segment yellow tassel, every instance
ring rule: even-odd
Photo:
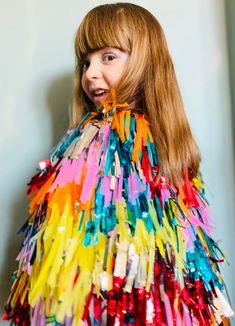
[[[153,280],[154,267],[155,249],[155,238],[153,230],[152,229],[149,235],[149,255],[148,272],[146,288],[146,291],[150,292],[150,287]]]

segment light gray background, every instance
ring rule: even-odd
[[[0,305],[2,305],[11,284],[10,274],[17,266],[15,260],[21,241],[21,236],[16,235],[17,230],[26,221],[27,213],[26,184],[34,173],[38,162],[48,157],[50,150],[57,142],[68,126],[67,113],[71,97],[72,73],[74,64],[73,41],[76,29],[85,13],[94,6],[110,1],[87,1],[83,4],[79,1],[70,0],[30,1],[2,0],[0,11],[1,26],[0,31],[1,48],[0,73],[0,153],[1,157],[0,184],[0,212],[1,216],[0,239]],[[214,239],[220,240],[220,245],[227,255],[231,265],[224,268],[224,275],[233,306],[235,309],[235,282],[233,277],[235,260],[234,239],[235,235],[234,210],[235,191],[234,186],[234,150],[232,122],[232,98],[235,102],[234,88],[235,74],[234,60],[235,50],[234,25],[235,9],[234,0],[153,0],[151,1],[131,1],[149,9],[159,20],[165,32],[174,63],[189,120],[194,134],[202,153],[202,170],[215,223]]]

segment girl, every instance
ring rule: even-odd
[[[211,237],[211,224],[208,206],[199,169],[200,155],[185,114],[172,62],[163,32],[157,20],[145,9],[131,3],[118,3],[98,6],[87,14],[78,29],[75,41],[77,63],[74,75],[74,91],[71,127],[55,150],[50,159],[39,163],[40,171],[32,179],[28,187],[29,207],[29,219],[21,229],[25,234],[18,258],[19,268],[14,274],[14,281],[6,307],[5,319],[10,319],[17,325],[155,325],[226,325],[233,312],[222,294],[224,284],[219,265],[224,257],[217,244]]]

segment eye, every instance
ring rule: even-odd
[[[108,53],[103,55],[103,60],[108,62],[111,61],[112,61],[117,57],[113,54]]]
[[[83,59],[85,60],[82,60],[80,65],[82,70],[84,70],[89,67],[89,63],[90,64],[88,60],[87,59]]]

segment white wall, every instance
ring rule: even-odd
[[[235,1],[233,0],[225,0],[226,15],[227,35],[229,54],[230,79],[231,87],[231,94],[233,113],[233,124],[235,127]],[[235,128],[233,128],[234,149],[235,151]]]
[[[90,1],[85,2],[70,0],[52,1],[2,0],[0,14],[1,27],[0,32],[1,47],[0,74],[0,152],[1,157],[0,178],[0,212],[1,216],[0,239],[0,278],[1,306],[11,283],[9,275],[17,265],[14,261],[20,246],[21,237],[15,233],[27,218],[26,184],[34,172],[38,161],[47,158],[50,148],[55,145],[68,125],[67,113],[71,90],[71,80],[74,62],[73,41],[75,31],[81,19],[89,9],[106,1]],[[221,240],[220,244],[229,257],[230,267],[225,267],[225,275],[228,290],[235,308],[235,283],[233,278],[235,255],[233,248],[233,240],[235,236],[234,215],[234,166],[232,140],[232,126],[227,45],[226,40],[224,0],[153,0],[149,1],[132,1],[146,7],[157,17],[165,30],[191,126],[202,153],[202,170],[208,190],[207,194],[210,201],[216,225],[215,238]]]

